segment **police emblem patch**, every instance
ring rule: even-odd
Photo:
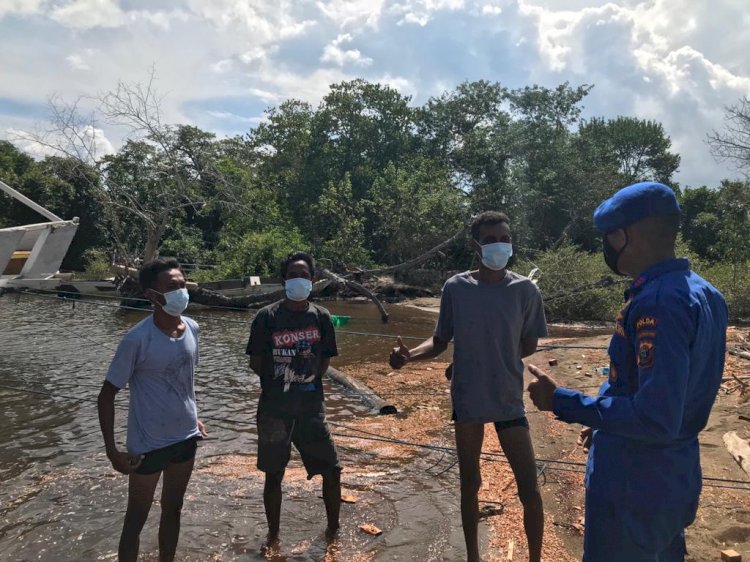
[[[636,324],[636,331],[640,331],[646,329],[650,329],[652,330],[656,328],[657,324],[657,318],[646,316],[648,317],[643,317],[638,320]]]
[[[655,355],[655,344],[651,341],[642,341],[639,343],[638,354],[638,358],[637,362],[639,368],[649,368],[653,366]]]

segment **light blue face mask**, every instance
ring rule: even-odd
[[[513,253],[512,244],[500,242],[498,243],[492,243],[481,246],[481,253],[482,263],[489,269],[496,271],[504,269]]]
[[[187,289],[184,288],[172,291],[163,294],[166,302],[161,308],[168,314],[172,316],[179,317],[184,312],[188,305],[189,301],[189,295]]]
[[[304,278],[293,278],[285,280],[285,291],[288,298],[293,301],[299,302],[307,300],[312,290],[312,281]]]

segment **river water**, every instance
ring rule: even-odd
[[[128,479],[115,473],[104,455],[94,402],[116,345],[125,332],[148,313],[118,310],[113,301],[67,301],[30,295],[6,295],[0,298],[0,543],[1,560],[114,560],[125,507]],[[256,560],[265,529],[260,476],[249,461],[241,471],[224,478],[198,469],[223,458],[252,457],[256,448],[254,414],[259,392],[259,379],[249,370],[244,352],[252,313],[193,309],[187,312],[201,324],[201,363],[195,379],[201,417],[206,420],[210,438],[201,443],[196,469],[188,491],[178,554],[179,560]],[[342,464],[358,468],[344,473],[349,489],[360,491],[360,503],[342,508],[344,548],[330,560],[357,560],[361,552],[376,560],[459,560],[463,554],[454,473],[434,479],[417,467],[381,462],[371,454],[341,446]],[[385,359],[396,337],[430,335],[436,315],[399,306],[390,307],[391,323],[382,325],[377,310],[369,303],[324,303],[333,313],[352,316],[348,325],[337,330],[340,354],[333,364],[345,370],[347,363]],[[324,513],[318,482],[300,479],[286,485],[281,528],[287,544],[284,560],[321,560],[325,549],[320,533],[323,529]],[[349,395],[335,385],[326,386],[328,419],[342,422],[370,414],[356,396]],[[158,510],[154,508],[141,540],[142,559],[156,561]],[[370,538],[357,531],[356,523],[368,518],[389,531],[383,537]],[[123,444],[126,412],[117,410],[118,441]],[[392,337],[369,337],[345,332],[378,332]],[[118,406],[127,405],[127,391],[118,394]]]

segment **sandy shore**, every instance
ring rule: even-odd
[[[448,384],[444,376],[445,362],[421,363],[393,373],[386,363],[374,363],[347,368],[347,372],[390,399],[400,410],[399,416],[360,419],[350,425],[369,431],[395,436],[401,439],[441,445],[453,442]],[[720,550],[731,547],[746,556],[750,556],[750,492],[705,486],[697,519],[687,532],[688,561],[701,562],[720,559]],[[582,474],[554,470],[556,465],[549,465],[542,479],[546,514],[544,560],[559,562],[580,560],[582,552],[582,531],[585,517]],[[507,560],[508,545],[514,544],[514,560],[526,560],[528,555],[521,522],[522,511],[515,495],[515,484],[509,467],[505,463],[482,461],[483,482],[481,500],[504,504],[504,513],[485,519],[490,528],[487,560]],[[733,429],[746,439],[750,437],[750,424],[738,416],[750,417],[750,391],[743,395],[721,391],[706,429],[701,435],[703,476],[739,480],[750,480],[728,453],[722,441],[723,434]],[[527,361],[546,366],[549,359],[557,359],[558,365],[547,369],[564,385],[594,394],[602,379],[593,370],[609,363],[605,350],[556,349],[537,353]],[[537,458],[585,463],[585,455],[575,444],[581,426],[572,426],[556,421],[551,414],[538,412],[532,405],[527,404]],[[543,344],[555,343],[583,346],[606,346],[609,339],[606,335],[588,338],[544,340]],[[727,355],[726,376],[750,374],[750,362]],[[382,446],[363,441],[356,446],[376,448],[381,455],[393,454],[403,458],[417,453],[404,447]],[[487,426],[484,451],[499,451],[499,446],[493,429]],[[730,343],[750,335],[746,329],[729,331]],[[458,474],[455,468],[452,473],[458,487]]]

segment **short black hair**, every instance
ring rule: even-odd
[[[471,231],[471,235],[474,240],[478,240],[480,228],[486,225],[492,225],[504,223],[510,226],[510,218],[504,213],[496,211],[485,211],[474,217],[470,227]]]
[[[289,265],[298,261],[304,261],[309,267],[311,278],[315,278],[315,259],[307,252],[298,251],[289,254],[281,264],[281,275],[282,279],[286,279]]]
[[[162,272],[177,269],[182,271],[179,262],[175,259],[166,259],[158,258],[144,264],[139,271],[138,278],[142,291],[153,288],[159,276]]]

